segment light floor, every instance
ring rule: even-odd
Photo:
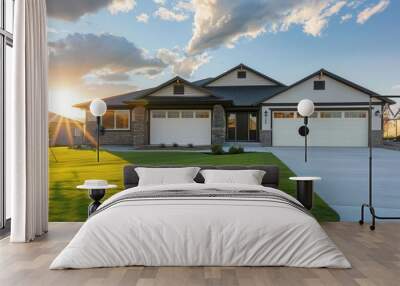
[[[8,238],[0,240],[0,286],[35,285],[69,286],[82,285],[138,285],[142,286],[163,285],[171,286],[188,285],[225,285],[229,286],[240,285],[250,286],[273,285],[383,285],[400,285],[400,224],[392,223],[378,224],[376,232],[371,232],[367,226],[360,226],[355,223],[341,223],[324,223],[323,227],[351,262],[353,266],[351,270],[329,269],[309,269],[278,267],[133,267],[83,270],[48,270],[48,266],[54,258],[68,242],[80,227],[82,223],[50,223],[50,229],[48,234],[42,238],[30,244],[9,244]]]

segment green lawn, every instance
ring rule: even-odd
[[[270,153],[248,153],[232,155],[212,155],[204,153],[180,152],[113,152],[101,151],[101,163],[96,163],[96,154],[94,150],[75,150],[64,147],[51,148],[58,162],[49,152],[50,164],[49,221],[84,221],[87,217],[87,207],[90,202],[86,191],[74,189],[86,179],[104,179],[120,187],[107,193],[107,197],[123,189],[122,167],[127,163],[143,164],[153,164],[202,165],[255,165],[259,164],[272,165],[278,165],[280,169],[280,189],[292,195],[295,195],[295,183],[287,179],[295,174],[276,157]],[[312,212],[319,221],[338,221],[340,216],[328,206],[320,197],[316,195]]]

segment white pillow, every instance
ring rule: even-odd
[[[194,183],[194,179],[201,168],[195,167],[171,168],[154,168],[138,167],[134,169],[137,173],[139,178],[138,186],[143,186],[156,185],[177,184]]]
[[[219,170],[208,169],[200,171],[205,180],[205,184],[218,183],[226,183],[254,185],[261,185],[264,176],[266,172],[261,170]]]

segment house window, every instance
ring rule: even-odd
[[[209,112],[207,111],[196,111],[196,118],[209,118]]]
[[[179,83],[175,84],[174,83],[173,89],[173,93],[176,95],[183,95],[184,93],[184,85]]]
[[[320,118],[342,118],[342,112],[338,111],[321,111],[320,114]]]
[[[295,112],[274,112],[273,115],[274,118],[279,118],[277,119],[282,118],[280,119],[285,118],[289,119],[294,118]]]
[[[168,111],[168,118],[179,118],[180,116],[179,111]]]
[[[128,110],[110,110],[105,113],[102,118],[102,126],[107,130],[129,130],[130,128],[130,111]]]
[[[318,112],[314,112],[311,116],[308,117],[310,118],[317,118],[318,116]],[[302,118],[304,117],[297,112],[297,118]]]
[[[345,114],[345,118],[367,118],[367,112],[365,111],[346,111]]]
[[[74,128],[74,136],[77,137],[78,137],[82,136],[82,132],[80,128]]]
[[[325,90],[325,81],[324,81],[318,80],[320,81],[314,81],[314,90]]]
[[[166,118],[166,111],[152,111],[152,118]]]
[[[246,71],[242,70],[240,71],[238,71],[237,74],[237,78],[242,79],[246,78]]]
[[[181,117],[184,118],[193,118],[194,116],[193,111],[182,111],[181,113]]]

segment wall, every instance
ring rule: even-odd
[[[332,105],[321,107],[319,108],[368,108],[368,104],[362,105],[354,105],[354,103],[368,103],[370,96],[351,87],[324,75],[321,79],[326,81],[326,90],[313,90],[313,80],[320,80],[319,76],[316,76],[264,102],[266,104],[275,104],[273,107],[267,106],[262,106],[262,130],[271,130],[271,109],[297,108],[297,103],[301,100],[306,98],[310,99],[315,103],[332,103]],[[381,116],[372,116],[372,130],[381,130]],[[378,109],[382,114],[382,107],[378,105],[374,105],[373,115]],[[381,101],[377,99],[373,99],[373,103],[380,103]],[[265,110],[268,114],[265,119]],[[335,105],[335,103],[340,103],[340,105]],[[288,106],[287,104],[293,104],[292,106]],[[344,103],[348,103],[345,105],[341,105]],[[278,104],[283,104],[279,106]]]
[[[327,76],[323,76],[321,79],[317,76],[316,76],[282,93],[275,96],[270,99],[265,101],[264,103],[296,103],[305,98],[311,99],[315,102],[324,103],[331,103],[333,102],[338,103],[369,102],[369,96],[362,92],[349,86],[335,80]],[[326,87],[325,90],[313,90],[313,82],[316,80],[325,80]],[[375,102],[379,102],[379,100],[374,99]]]

